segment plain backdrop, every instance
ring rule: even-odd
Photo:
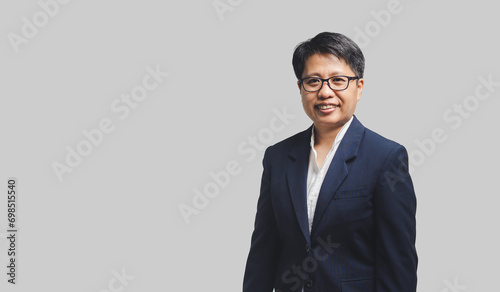
[[[0,176],[3,187],[0,203],[0,291],[111,291],[109,284],[121,291],[240,291],[259,193],[263,149],[312,125],[303,111],[291,63],[294,46],[324,30],[343,33],[358,42],[366,57],[365,86],[355,114],[365,126],[405,146],[410,154],[411,171],[418,202],[417,218],[418,284],[419,292],[490,291],[497,289],[500,255],[498,196],[499,135],[500,62],[498,3],[484,0],[464,2],[419,0],[335,1],[255,1],[235,0],[151,1],[1,1],[0,6],[0,122],[1,144]],[[18,178],[17,285],[7,284],[7,178]],[[169,73],[141,102],[133,103],[126,118],[111,107],[125,105],[120,96],[138,93],[149,68]],[[59,180],[53,165],[65,165],[69,149],[80,147],[88,152]],[[113,132],[104,133],[93,146],[84,133],[97,129],[102,118],[113,124]],[[186,220],[179,208],[193,212]],[[229,167],[234,172],[227,177],[220,173]],[[204,202],[196,191],[209,193]],[[269,125],[279,118],[278,128]],[[487,88],[480,80],[490,80]],[[125,281],[116,275],[126,273]]]

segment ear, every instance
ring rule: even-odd
[[[301,83],[298,79],[297,84],[297,85],[299,89],[300,92],[301,88]]]
[[[364,80],[365,79],[361,78],[357,80],[357,101],[359,101],[361,97],[362,92],[364,84]]]

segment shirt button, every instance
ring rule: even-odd
[[[307,280],[306,283],[306,288],[312,288],[313,284],[313,281],[311,280]]]

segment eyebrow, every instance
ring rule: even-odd
[[[336,76],[344,76],[344,73],[340,72],[336,72],[338,71],[334,72],[327,78],[330,78]],[[321,75],[317,73],[314,73],[307,75],[304,77],[302,78],[315,77],[321,77]]]

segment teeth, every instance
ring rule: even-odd
[[[318,108],[321,109],[328,109],[336,107],[337,106],[331,105],[319,105]]]

